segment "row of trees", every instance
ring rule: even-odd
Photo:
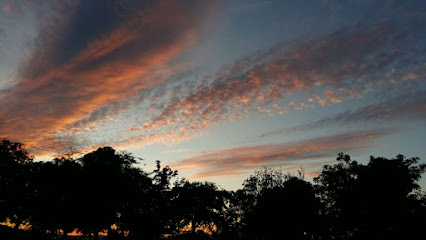
[[[338,155],[337,164],[324,166],[321,174],[312,183],[305,181],[302,170],[297,176],[266,168],[257,171],[244,182],[242,190],[226,191],[209,182],[190,182],[178,176],[178,172],[167,167],[161,167],[159,160],[154,171],[146,172],[135,166],[138,159],[125,152],[118,152],[108,146],[74,159],[71,154],[46,162],[34,162],[21,143],[2,140],[0,144],[0,221],[8,222],[15,227],[27,225],[32,238],[55,238],[59,235],[67,239],[67,234],[77,229],[84,235],[97,239],[99,232],[105,232],[108,239],[157,239],[166,237],[172,239],[388,239],[415,239],[420,236],[426,217],[426,196],[420,193],[418,181],[426,168],[426,164],[419,164],[419,158],[406,158],[400,154],[395,159],[376,158],[372,157],[367,165],[360,164],[342,153]]]

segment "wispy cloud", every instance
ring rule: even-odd
[[[169,150],[162,152],[165,153],[179,153],[184,152],[191,151],[191,149],[172,149],[174,150]]]
[[[413,19],[407,14],[403,25],[398,19],[399,13],[388,11],[388,16],[382,16],[384,20],[370,19],[373,23],[366,21],[349,28],[345,28],[332,34],[315,39],[299,39],[293,42],[278,44],[270,49],[239,60],[229,66],[219,69],[216,74],[200,79],[192,85],[186,84],[172,89],[173,95],[158,99],[151,105],[157,115],[137,126],[132,126],[132,130],[143,130],[145,126],[154,126],[160,133],[172,125],[177,129],[182,128],[195,132],[206,127],[243,118],[251,111],[262,111],[271,115],[275,112],[281,114],[288,114],[290,109],[300,109],[337,103],[349,98],[359,98],[370,92],[389,89],[396,83],[401,90],[411,91],[425,78],[424,74],[416,74],[424,70],[424,50],[415,45],[424,38],[424,28],[419,27],[418,19],[426,19],[424,13],[419,10]],[[305,103],[298,103],[290,99],[295,93],[309,95],[309,100]],[[284,99],[288,101],[288,108],[278,109],[274,102]],[[413,75],[412,81],[406,81],[407,75]],[[381,93],[384,98],[390,97]],[[264,109],[270,105],[270,109]],[[133,135],[130,139],[136,139]]]
[[[314,161],[322,158],[333,158],[339,151],[358,151],[375,145],[377,140],[392,133],[395,130],[389,129],[380,129],[377,130],[353,132],[310,139],[303,141],[283,143],[284,144],[262,145],[243,147],[207,152],[190,156],[171,165],[175,168],[185,170],[197,170],[197,172],[189,177],[195,179],[222,176],[231,176],[245,174],[250,171],[263,165],[275,167],[283,167],[289,169],[299,168],[302,164],[310,166],[312,163],[316,167],[322,165]]]
[[[30,56],[21,67],[20,74],[14,87],[0,94],[0,137],[10,137],[28,144],[34,154],[39,154],[67,148],[70,144],[80,148],[101,143],[84,136],[107,126],[114,137],[109,143],[121,149],[155,143],[173,144],[195,138],[203,134],[202,130],[213,125],[245,118],[250,112],[259,111],[268,114],[288,114],[295,110],[337,103],[396,84],[409,92],[426,77],[420,72],[424,68],[425,50],[422,44],[425,34],[423,23],[426,18],[423,11],[408,4],[407,9],[381,11],[379,17],[370,17],[355,25],[321,37],[295,36],[297,40],[279,44],[241,59],[219,69],[215,73],[189,78],[180,75],[192,70],[193,64],[179,61],[181,56],[198,41],[200,33],[200,18],[211,11],[212,2],[171,0],[147,1],[118,1],[113,4],[97,4],[91,1],[82,1],[70,8],[60,8],[63,14],[58,14],[45,27]],[[297,94],[306,95],[307,102],[302,102],[291,98]],[[113,118],[119,115],[125,117],[119,121]]]
[[[182,64],[175,64],[171,61],[176,58],[188,47],[197,41],[198,29],[197,18],[208,5],[196,2],[189,2],[182,4],[178,1],[167,1],[144,4],[138,1],[129,1],[129,6],[101,4],[100,5],[89,2],[81,2],[74,10],[66,10],[74,14],[64,14],[67,18],[43,36],[38,47],[22,69],[17,85],[9,91],[1,95],[0,126],[3,137],[13,137],[28,144],[35,153],[61,149],[73,139],[61,140],[57,132],[69,130],[69,126],[85,118],[90,114],[107,105],[124,101],[142,90],[154,87],[182,69]],[[168,72],[161,69],[170,69]]]
[[[255,138],[259,139],[279,135],[277,136],[299,131],[308,131],[314,129],[335,126],[343,126],[378,122],[383,124],[383,120],[390,122],[406,119],[415,120],[426,120],[426,90],[420,90],[398,96],[380,103],[370,105],[357,109],[345,111],[336,115],[324,118],[309,123],[293,126],[295,127],[285,128],[265,133]]]

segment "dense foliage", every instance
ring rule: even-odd
[[[178,172],[157,162],[155,171],[146,172],[135,166],[138,159],[125,152],[118,152],[110,147],[104,147],[78,158],[68,154],[48,162],[34,162],[22,144],[3,140],[0,143],[0,221],[13,228],[0,226],[0,239],[46,239],[67,238],[68,233],[76,231],[87,237],[98,239],[100,231],[109,239],[320,239],[419,239],[426,217],[426,195],[422,194],[417,182],[426,168],[426,164],[419,164],[419,158],[406,158],[400,155],[393,159],[378,158],[372,157],[367,165],[360,164],[341,152],[338,156],[336,165],[324,165],[321,173],[312,183],[305,180],[302,170],[295,176],[267,168],[258,170],[244,182],[243,188],[237,191],[226,191],[209,182],[192,182],[178,178]]]

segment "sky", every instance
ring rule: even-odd
[[[240,188],[245,178],[261,167],[266,166],[293,173],[302,168],[308,181],[318,175],[324,164],[334,164],[338,152],[343,152],[362,163],[367,163],[370,156],[394,157],[398,154],[420,158],[422,163],[426,162],[426,0],[392,0],[386,1],[356,0],[157,0],[66,0],[62,1],[30,0],[0,0],[0,137],[24,143],[36,160],[48,160],[73,149],[85,153],[106,145],[128,152],[141,159],[139,166],[150,172],[156,159],[179,171],[179,175],[193,181],[212,181],[226,189],[234,190]],[[426,178],[420,184],[426,190]]]

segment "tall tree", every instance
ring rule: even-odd
[[[426,168],[426,164],[418,164],[419,158],[405,158],[402,154],[392,159],[370,157],[369,165],[363,165],[351,160],[349,156],[340,153],[337,159],[338,163],[332,166],[326,165],[320,175],[315,180],[317,184],[319,193],[325,205],[326,213],[329,217],[330,226],[326,227],[330,230],[328,234],[338,239],[406,239],[410,233],[415,233],[416,229],[412,227],[413,217],[412,192],[420,188],[417,182]]]
[[[83,199],[79,196],[78,192],[82,185],[81,165],[72,158],[57,158],[52,162],[40,162],[33,164],[31,177],[34,190],[34,198],[32,208],[32,216],[31,220],[32,228],[41,231],[59,232],[62,229],[64,239],[68,234],[78,227],[79,218],[81,214],[81,209],[83,205]]]
[[[158,220],[158,216],[156,211],[157,205],[156,196],[151,179],[148,174],[139,169],[134,168],[127,171],[124,189],[122,198],[126,199],[119,210],[120,216],[118,219],[117,224],[122,231],[128,231],[130,239],[155,239],[156,236],[161,234],[162,228]]]
[[[32,201],[30,180],[28,177],[31,170],[30,166],[33,159],[29,154],[22,143],[16,142],[12,142],[3,138],[0,142],[0,221],[3,221],[7,218],[17,226],[24,221],[29,219],[30,215],[29,209],[29,205]]]
[[[178,233],[184,226],[191,226],[191,233],[194,234],[199,227],[204,228],[210,231],[214,230],[215,231],[220,230],[223,226],[224,221],[223,216],[223,212],[227,210],[226,201],[226,191],[219,190],[215,184],[210,182],[189,182],[187,181],[176,186],[172,189],[172,204],[174,216],[174,222],[178,225],[174,226]]]
[[[292,176],[287,173],[274,169],[263,166],[261,169],[257,170],[244,181],[242,189],[237,191],[236,194],[238,197],[241,210],[239,211],[244,212],[241,217],[247,216],[254,208],[257,203],[258,198],[266,191],[270,189],[277,188],[281,188],[285,185],[283,184]]]
[[[137,161],[132,155],[125,153],[119,153],[110,147],[103,147],[85,155],[80,160],[82,167],[84,184],[80,190],[82,199],[84,198],[83,214],[80,219],[81,225],[80,229],[87,233],[93,233],[96,240],[100,231],[109,229],[111,225],[117,222],[122,208],[128,200],[123,197],[127,196],[125,191],[128,178],[127,173],[132,170],[132,165]]]
[[[312,239],[316,234],[315,225],[317,223],[320,204],[319,199],[316,198],[313,186],[309,182],[297,177],[290,177],[284,181],[283,186],[279,186],[271,188],[265,189],[260,196],[258,196],[257,202],[252,212],[249,213],[247,221],[248,231],[249,238],[253,239],[257,237],[268,239]]]

